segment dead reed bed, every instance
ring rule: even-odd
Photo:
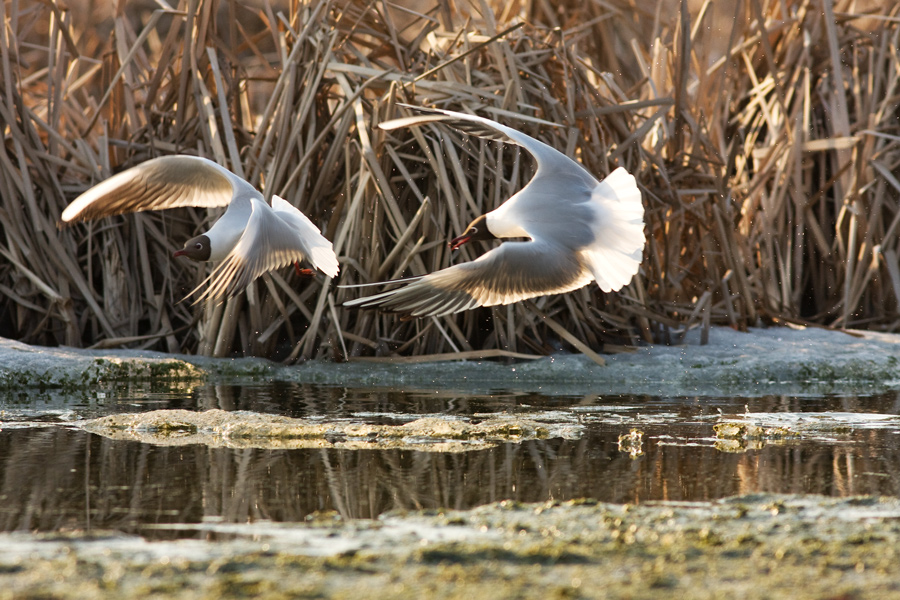
[[[0,4],[0,120],[4,141],[0,168],[0,335],[48,345],[145,347],[219,355],[263,355],[285,360],[382,356],[543,354],[562,348],[590,352],[650,341],[677,341],[688,328],[724,322],[738,328],[780,320],[894,331],[900,328],[898,93],[900,19],[897,6],[854,14],[854,3],[829,0],[740,0],[725,10],[722,3],[640,5],[634,1],[505,3],[486,0],[417,2],[405,7],[386,2],[315,0],[274,3],[183,0],[175,6],[120,3],[110,14],[53,0],[38,3],[14,0]],[[604,295],[594,285],[569,294],[438,318],[403,321],[392,315],[340,308],[361,290],[336,286],[423,274],[475,256],[483,247],[451,256],[445,243],[477,215],[493,208],[525,184],[533,171],[531,158],[512,147],[465,136],[438,126],[385,133],[376,124],[402,114],[398,102],[477,112],[521,129],[570,154],[600,177],[620,165],[635,173],[644,193],[648,240],[641,274],[619,294]],[[60,231],[54,225],[63,207],[87,186],[148,157],[179,152],[205,155],[301,208],[333,241],[343,269],[337,280],[300,281],[290,269],[269,273],[227,304],[195,306],[180,299],[207,275],[208,267],[172,259],[172,250],[207,227],[214,211],[183,209],[113,218]]]

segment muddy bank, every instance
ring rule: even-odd
[[[659,503],[636,506],[583,503],[524,505],[505,502],[465,512],[390,514],[376,521],[343,522],[327,513],[305,524],[243,524],[203,523],[195,526],[198,539],[150,543],[132,536],[68,533],[46,536],[1,535],[0,567],[5,575],[2,597],[121,598],[158,595],[170,598],[257,597],[370,597],[375,589],[382,598],[637,598],[688,597],[697,599],[729,597],[750,598],[885,598],[900,592],[900,501],[871,497],[835,500],[821,497],[752,495],[705,503]]]
[[[221,359],[125,350],[101,351],[35,347],[0,338],[0,389],[57,388],[68,390],[91,389],[123,381],[201,381],[212,382],[279,381],[418,389],[440,389],[474,393],[499,389],[533,391],[555,394],[620,393],[663,395],[736,395],[755,396],[775,393],[816,394],[846,391],[876,391],[900,387],[900,334],[796,328],[753,329],[745,333],[719,327],[712,329],[708,345],[699,345],[699,333],[689,332],[683,345],[640,347],[631,352],[606,356],[606,366],[600,366],[582,355],[560,355],[512,364],[489,361],[462,361],[416,364],[355,362],[339,364],[314,361],[288,367],[260,359]]]

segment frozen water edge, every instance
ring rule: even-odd
[[[540,392],[546,394],[640,394],[660,396],[710,396],[733,395],[754,396],[778,393],[817,395],[844,392],[865,393],[900,388],[900,335],[861,331],[845,332],[813,328],[755,328],[743,333],[724,327],[713,327],[707,345],[699,345],[699,333],[691,331],[684,346],[652,345],[636,348],[633,352],[606,356],[607,366],[599,366],[583,355],[558,355],[534,361],[506,364],[490,361],[470,361],[410,364],[337,363],[313,361],[291,367],[259,359],[221,359],[128,350],[95,351],[31,346],[0,338],[0,388],[45,387],[94,387],[105,381],[150,379],[287,381],[326,384],[401,388],[407,391],[436,388],[471,393],[498,390]]]

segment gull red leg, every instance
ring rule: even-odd
[[[298,261],[296,261],[292,264],[294,264],[295,271],[298,276],[306,278],[313,277],[315,276],[315,270],[308,268],[301,268]]]

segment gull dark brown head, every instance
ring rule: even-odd
[[[174,257],[185,256],[195,261],[205,261],[209,260],[211,251],[210,246],[210,241],[207,235],[201,235],[186,241],[183,248],[174,253]]]
[[[456,250],[464,244],[473,241],[498,239],[490,231],[487,226],[486,215],[481,215],[471,222],[467,227],[463,234],[450,240],[450,246],[452,250]]]

